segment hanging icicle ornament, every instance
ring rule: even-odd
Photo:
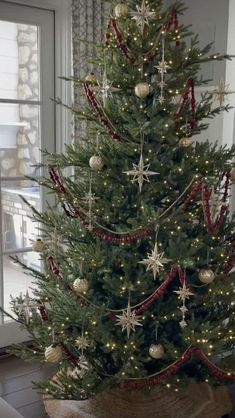
[[[114,9],[114,14],[116,18],[120,18],[128,14],[129,10],[129,9],[128,5],[127,5],[123,3],[119,3],[121,4],[117,4]]]
[[[113,83],[108,81],[107,75],[107,71],[105,67],[103,74],[102,83],[101,83],[98,81],[97,80],[98,86],[95,86],[92,88],[94,92],[97,92],[97,96],[101,96],[103,101],[104,109],[107,105],[108,98],[111,98],[113,92],[117,92],[121,90],[120,88],[113,87],[112,85]]]
[[[117,326],[121,326],[122,327],[122,331],[127,331],[127,335],[128,339],[129,339],[131,331],[135,332],[135,328],[138,326],[143,326],[141,322],[140,323],[141,317],[136,315],[135,311],[131,310],[130,300],[130,296],[129,296],[127,309],[123,310],[121,315],[116,315],[116,319],[117,321],[115,325]]]
[[[84,203],[88,205],[88,219],[89,223],[88,228],[90,230],[92,230],[92,209],[94,204],[98,198],[92,192],[92,178],[90,174],[89,185],[89,189],[88,193],[86,193],[84,198],[82,198],[82,200]]]
[[[221,199],[220,193],[215,191],[215,189],[213,185],[212,187],[209,203],[210,203],[211,217],[212,222],[215,223],[218,216],[221,210],[223,203]]]
[[[131,11],[130,14],[131,15],[133,20],[135,20],[136,24],[139,28],[142,36],[143,36],[145,27],[147,25],[149,25],[149,21],[154,19],[156,15],[156,13],[155,12],[150,10],[150,7],[145,0],[142,0],[142,2],[141,6],[136,5],[136,11]]]
[[[161,79],[159,83],[160,91],[160,95],[158,99],[161,105],[162,104],[163,104],[165,100],[164,93],[164,89],[166,85],[165,80],[165,75],[170,67],[167,63],[165,59],[165,33],[163,30],[162,35],[162,58],[158,65],[154,67],[158,70],[159,74],[160,72]]]
[[[156,279],[158,274],[163,267],[164,269],[164,264],[166,264],[173,260],[165,258],[164,257],[164,252],[159,252],[158,249],[158,245],[156,241],[154,248],[151,253],[148,253],[148,257],[142,261],[139,262],[139,264],[142,264],[146,266],[147,267],[146,271],[152,270],[153,271],[153,275],[155,281]]]
[[[129,176],[133,176],[133,179],[130,181],[133,183],[137,182],[139,186],[139,190],[141,193],[143,185],[144,181],[149,182],[150,182],[149,177],[152,176],[159,174],[158,172],[150,171],[149,170],[150,164],[148,164],[144,165],[143,158],[143,154],[141,149],[140,159],[138,164],[133,164],[133,170],[124,171],[124,173],[128,175]]]
[[[182,319],[180,323],[181,328],[185,329],[184,328],[188,325],[185,319],[186,317],[186,313],[188,312],[188,308],[186,306],[186,300],[190,299],[191,296],[194,296],[194,293],[191,292],[189,287],[186,285],[186,281],[184,279],[183,286],[179,288],[179,290],[173,292],[176,293],[178,295],[178,299],[182,300],[182,306],[179,308],[182,313]]]

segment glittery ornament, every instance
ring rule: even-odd
[[[149,349],[149,354],[152,358],[157,359],[159,359],[163,357],[165,352],[164,347],[160,344],[151,344],[150,348]]]
[[[126,4],[120,3],[121,4],[117,4],[114,10],[115,17],[119,18],[127,14],[129,10],[129,8]]]
[[[90,73],[85,77],[85,81],[90,84],[95,84],[97,83],[97,79],[94,73],[90,72],[92,73]]]
[[[32,250],[35,252],[39,252],[39,253],[43,251],[45,246],[44,240],[43,242],[41,239],[37,239],[32,245]]]
[[[84,294],[88,291],[89,287],[89,284],[87,280],[86,279],[82,279],[78,278],[74,281],[73,286],[73,288],[75,292],[75,293],[80,294]]]
[[[202,283],[206,284],[209,284],[213,282],[215,278],[215,275],[213,271],[209,269],[202,269],[201,271],[200,269],[199,275],[199,279]]]
[[[135,87],[135,95],[140,98],[144,98],[148,96],[149,95],[151,91],[151,87],[148,83],[142,82],[140,83],[138,83]]]
[[[193,143],[193,141],[191,137],[182,137],[179,141],[179,143],[178,143],[180,147],[185,148],[186,148],[190,147]]]
[[[91,157],[89,161],[89,164],[92,170],[96,171],[100,171],[103,168],[104,164],[102,157],[98,155],[95,155]]]
[[[59,363],[62,358],[63,354],[63,352],[60,346],[58,345],[54,346],[53,344],[45,349],[45,358],[47,362],[57,364],[55,363]]]

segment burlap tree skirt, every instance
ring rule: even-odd
[[[45,408],[50,418],[56,418],[154,418],[220,418],[224,415],[230,413],[232,409],[232,404],[226,387],[221,387],[213,389],[205,383],[202,384],[190,383],[188,387],[177,392],[165,389],[159,386],[155,387],[148,396],[138,391],[131,392],[117,389],[105,392],[95,397],[85,401],[54,400],[44,399]]]

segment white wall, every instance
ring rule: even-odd
[[[235,142],[235,127],[234,129],[235,121],[235,112],[233,108],[230,112],[224,115],[224,123],[223,140],[223,144],[230,146]],[[228,43],[227,52],[231,55],[235,55],[235,47],[234,43],[235,37],[235,0],[230,0],[229,9],[228,35]],[[231,61],[227,61],[226,70],[226,83],[229,84],[229,91],[235,91],[235,58]],[[231,106],[235,106],[235,94],[229,94],[228,96],[229,102]]]

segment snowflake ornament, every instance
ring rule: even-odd
[[[115,92],[120,91],[120,89],[115,87],[113,87],[112,82],[110,83],[107,77],[107,73],[105,68],[103,75],[102,83],[101,84],[98,80],[98,86],[94,86],[93,89],[96,92],[98,92],[98,96],[101,96],[103,101],[104,107],[106,107],[108,98],[111,97],[112,97],[112,93]]]
[[[146,271],[152,270],[153,272],[154,280],[156,280],[157,275],[164,266],[164,264],[166,264],[173,260],[165,258],[164,257],[164,252],[158,252],[158,247],[157,243],[155,243],[154,250],[152,250],[152,253],[148,253],[148,258],[144,259],[144,260],[139,262],[139,263],[144,265],[147,266],[147,267]]]

